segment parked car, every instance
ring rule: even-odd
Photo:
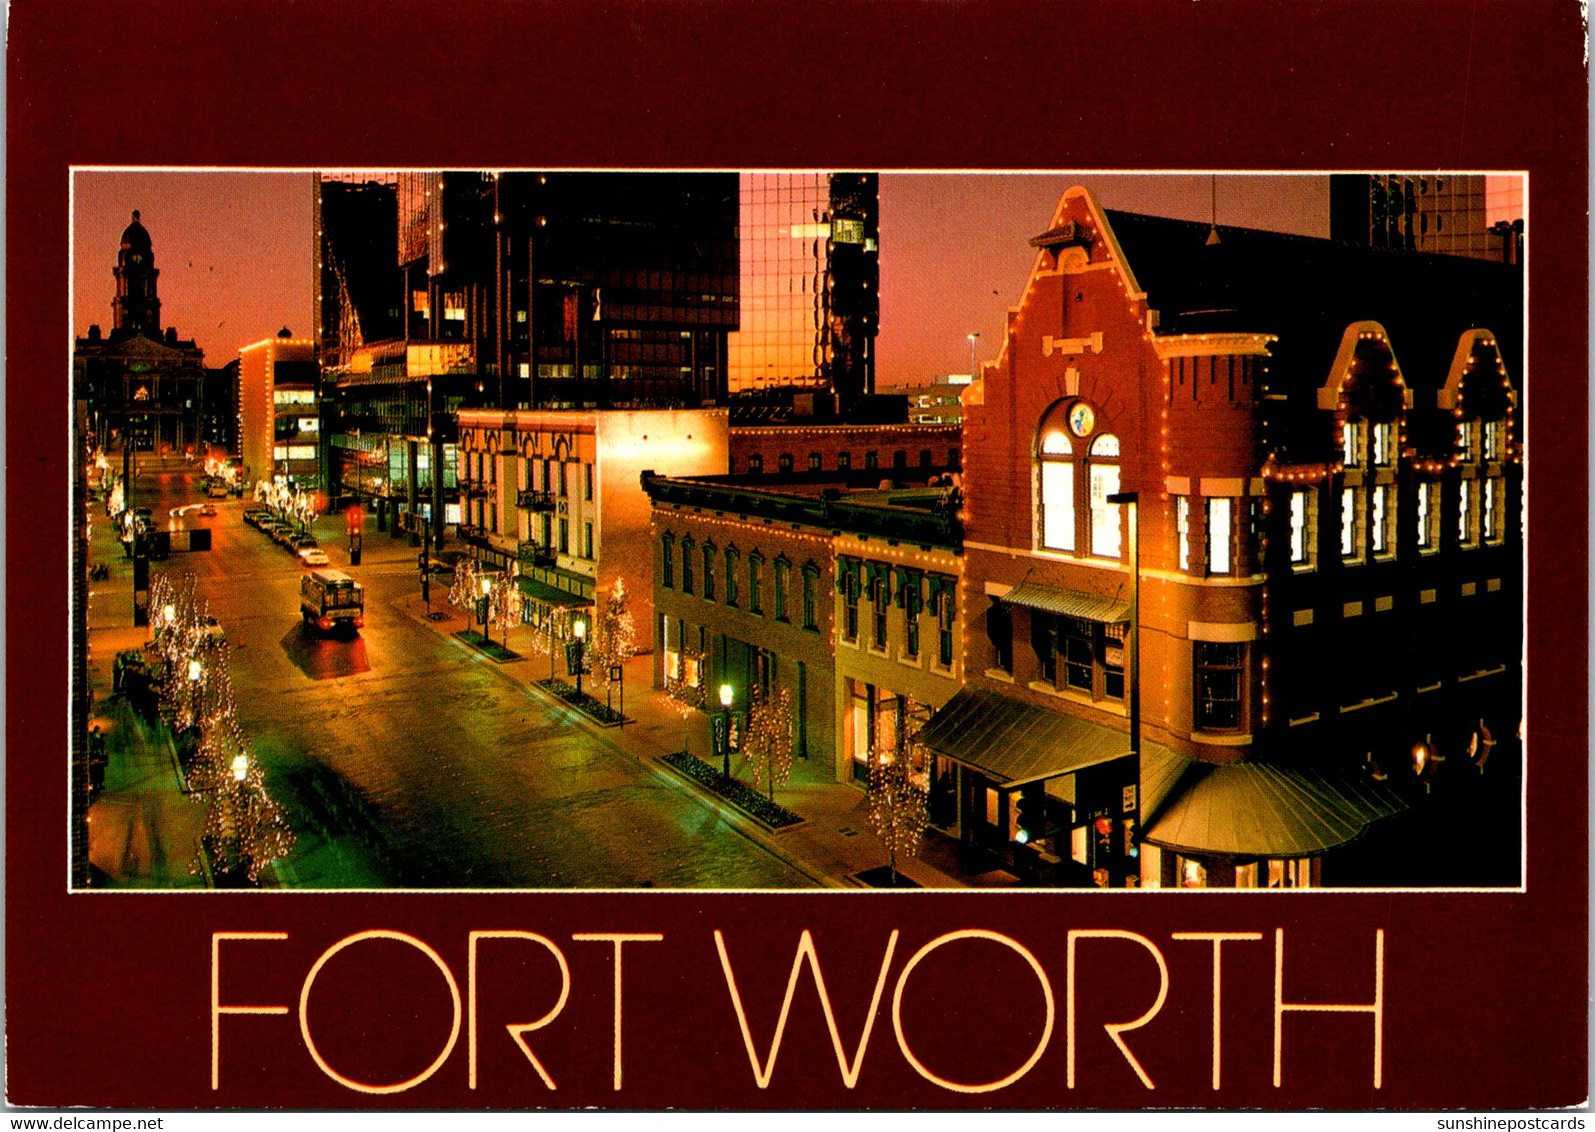
[[[317,546],[311,546],[299,549],[298,556],[304,565],[310,567],[319,567],[326,566],[330,563],[327,554]]]
[[[207,504],[199,508],[199,514],[204,517],[213,517],[217,516],[218,512],[215,506]]]
[[[293,547],[296,551],[315,547],[318,545],[317,541],[314,537],[307,535],[302,535],[293,540]]]

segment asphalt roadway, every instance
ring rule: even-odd
[[[288,887],[437,889],[616,888],[784,889],[814,887],[817,882],[730,824],[688,787],[625,752],[559,705],[527,687],[527,663],[501,666],[409,611],[418,588],[414,549],[367,523],[365,563],[350,567],[341,516],[322,518],[313,531],[338,567],[366,586],[366,625],[355,639],[323,638],[303,628],[297,590],[304,568],[285,550],[241,519],[245,503],[228,499],[211,519],[191,512],[177,522],[212,527],[212,550],[176,554],[153,570],[192,573],[227,635],[239,717],[265,773],[268,790],[285,808],[298,840],[292,855],[273,869],[276,882]],[[197,474],[152,475],[137,494],[158,518],[201,498]],[[446,599],[446,586],[432,586],[434,609]]]

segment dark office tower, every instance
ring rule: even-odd
[[[434,517],[457,514],[456,415],[460,409],[693,408],[726,400],[726,338],[738,321],[737,175],[733,174],[451,171],[418,171],[361,177],[359,190],[320,177],[322,248],[335,230],[333,200],[339,197],[359,219],[344,218],[343,230],[370,239],[338,238],[335,262],[321,264],[322,423],[329,490],[369,498],[375,507]],[[390,195],[389,236],[376,237]]]
[[[731,339],[731,390],[750,395],[782,390],[825,390],[845,397],[874,392],[874,339],[879,327],[878,178],[874,173],[781,173],[741,174],[742,302],[741,328]]]
[[[498,178],[499,277],[510,281],[499,312],[507,407],[691,407],[725,401],[728,335],[739,323],[738,192],[736,174],[512,173]]]
[[[1341,242],[1388,249],[1457,255],[1508,262],[1520,262],[1524,209],[1524,179],[1516,175],[1429,173],[1347,174],[1330,175],[1330,238]]]
[[[393,175],[323,174],[316,177],[314,227],[316,234],[315,332],[323,359],[330,365],[339,365],[364,343],[400,337],[402,300],[397,253],[397,197]]]

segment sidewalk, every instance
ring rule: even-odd
[[[98,501],[91,530],[91,561],[109,566],[110,577],[92,584],[88,620],[88,679],[92,697],[89,723],[105,736],[108,761],[103,786],[95,795],[88,810],[91,887],[176,889],[208,887],[208,876],[197,866],[206,810],[185,795],[170,739],[163,726],[142,720],[125,698],[113,696],[113,665],[118,652],[139,648],[149,637],[148,629],[132,627],[131,588],[132,565],[111,533],[111,525]]]
[[[802,823],[774,832],[662,762],[664,756],[684,749],[710,762],[709,716],[696,710],[684,719],[677,701],[651,686],[653,657],[646,653],[625,664],[624,713],[632,721],[620,727],[603,727],[532,684],[550,677],[550,658],[530,650],[531,633],[511,630],[509,646],[524,659],[497,665],[500,671],[553,709],[566,711],[595,737],[694,795],[743,833],[830,888],[864,887],[853,874],[888,864],[888,854],[866,821],[867,800],[862,788],[831,780],[830,767],[795,758],[789,782],[775,788],[775,802],[804,818]],[[934,830],[927,832],[918,859],[898,859],[898,872],[924,889],[1018,887],[1018,879],[968,855],[955,841]],[[466,617],[437,599],[435,586],[431,620],[418,593],[398,598],[394,608],[443,636],[467,627]],[[740,756],[732,757],[732,775],[751,786],[752,772]],[[585,689],[602,700],[605,686],[596,681]],[[562,660],[554,666],[554,676],[565,679]]]

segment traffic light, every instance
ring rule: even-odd
[[[1018,808],[1018,822],[1022,839],[1027,843],[1037,840],[1047,835],[1045,795],[1042,789],[1027,789],[1019,795]]]

